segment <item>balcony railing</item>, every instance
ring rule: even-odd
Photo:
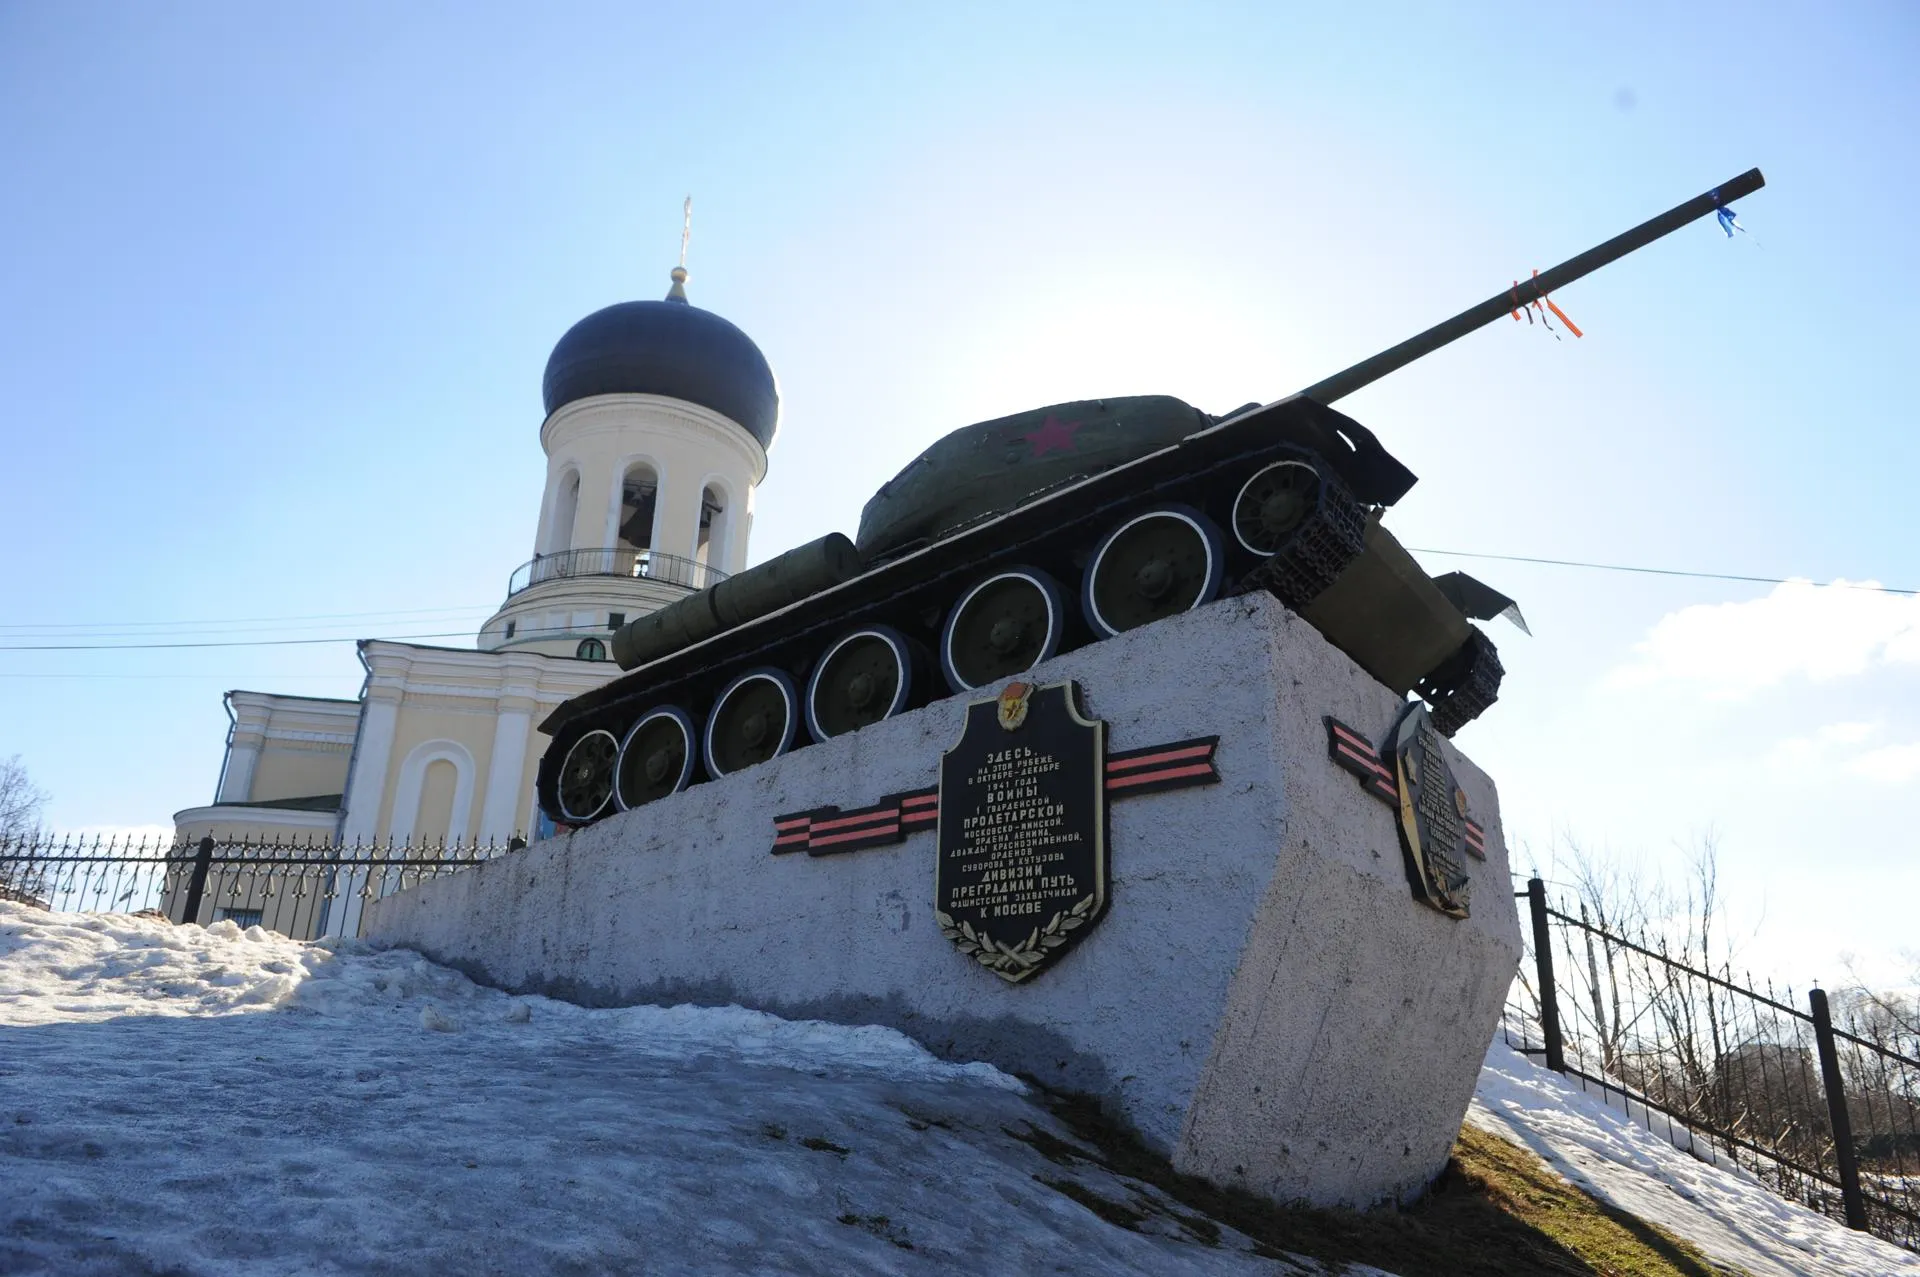
[[[612,547],[576,549],[538,556],[511,573],[508,592],[509,598],[535,585],[554,580],[584,577],[610,577],[649,580],[691,591],[705,588],[724,579],[730,574],[696,560],[645,549]]]

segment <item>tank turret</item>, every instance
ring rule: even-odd
[[[866,503],[855,540],[832,533],[623,626],[613,650],[626,675],[560,706],[541,726],[554,740],[539,766],[539,802],[556,822],[576,827],[945,697],[981,688],[1070,650],[1241,592],[1270,592],[1385,686],[1426,700],[1436,728],[1450,735],[1495,701],[1503,672],[1492,640],[1471,622],[1519,612],[1508,597],[1460,572],[1431,579],[1382,524],[1382,516],[1416,481],[1366,427],[1330,407],[1337,399],[1764,185],[1755,169],[1289,398],[1215,417],[1170,396],[1064,402],[961,428],[932,443]]]

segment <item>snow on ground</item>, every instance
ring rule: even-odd
[[[1260,1257],[1245,1237],[1195,1219],[1156,1190],[1080,1161],[1061,1167],[1015,1136],[1033,1129],[1075,1142],[1013,1079],[984,1064],[948,1064],[892,1030],[789,1021],[737,1008],[588,1009],[484,989],[407,951],[296,942],[260,929],[177,927],[152,917],[50,914],[0,902],[0,1273],[219,1274],[932,1273],[1296,1274],[1319,1266]],[[1779,1199],[1743,1173],[1703,1164],[1498,1042],[1490,1049],[1468,1120],[1534,1151],[1576,1184],[1754,1274],[1920,1274],[1920,1258]],[[1047,1180],[1143,1212],[1138,1232],[1110,1224]]]
[[[1920,1257],[1778,1197],[1745,1172],[1700,1161],[1496,1039],[1489,1049],[1467,1121],[1533,1151],[1574,1184],[1597,1197],[1694,1243],[1709,1257],[1761,1277],[1833,1274],[1837,1277],[1920,1277]]]
[[[1319,1272],[1317,1265],[1259,1257],[1245,1237],[1192,1218],[1156,1190],[1081,1162],[1058,1166],[1011,1134],[1038,1128],[1073,1142],[1017,1081],[984,1064],[947,1064],[893,1030],[794,1022],[736,1008],[588,1009],[486,990],[405,950],[300,944],[258,928],[173,926],[154,917],[50,914],[0,903],[0,1272],[78,1274],[692,1273],[1271,1274]],[[1046,1180],[1144,1211],[1138,1232],[1110,1224]]]

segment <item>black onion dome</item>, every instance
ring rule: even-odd
[[[566,404],[596,395],[630,393],[655,394],[691,402],[721,413],[745,428],[765,447],[770,446],[777,426],[778,392],[771,367],[756,345],[741,329],[715,314],[675,299],[618,303],[581,319],[559,340],[548,361],[543,381],[543,396],[548,416]]]

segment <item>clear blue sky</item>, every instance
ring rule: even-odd
[[[1584,341],[1504,323],[1344,402],[1423,477],[1389,521],[1409,545],[1919,586],[1913,403],[1920,13],[1910,6],[1377,6],[101,5],[0,2],[0,385],[7,642],[470,634],[530,551],[541,480],[539,376],[553,341],[592,308],[664,292],[685,192],[696,196],[691,295],[752,333],[781,376],[785,415],[753,529],[755,558],[855,522],[866,495],[931,438],[969,420],[1074,397],[1170,391],[1212,411],[1280,396],[1756,163],[1771,186],[1740,206],[1748,241],[1697,225],[1561,295]],[[1499,780],[1522,866],[1565,835],[1659,866],[1712,829],[1735,901],[1790,979],[1839,978],[1841,951],[1882,958],[1920,942],[1910,809],[1920,794],[1920,605],[1893,598],[1428,558],[1434,568],[1465,566],[1521,598],[1537,637],[1498,634],[1510,672],[1504,701],[1460,740]],[[231,686],[354,696],[361,670],[347,644],[171,651],[0,651],[0,757],[20,753],[64,826],[150,824],[212,796]]]

